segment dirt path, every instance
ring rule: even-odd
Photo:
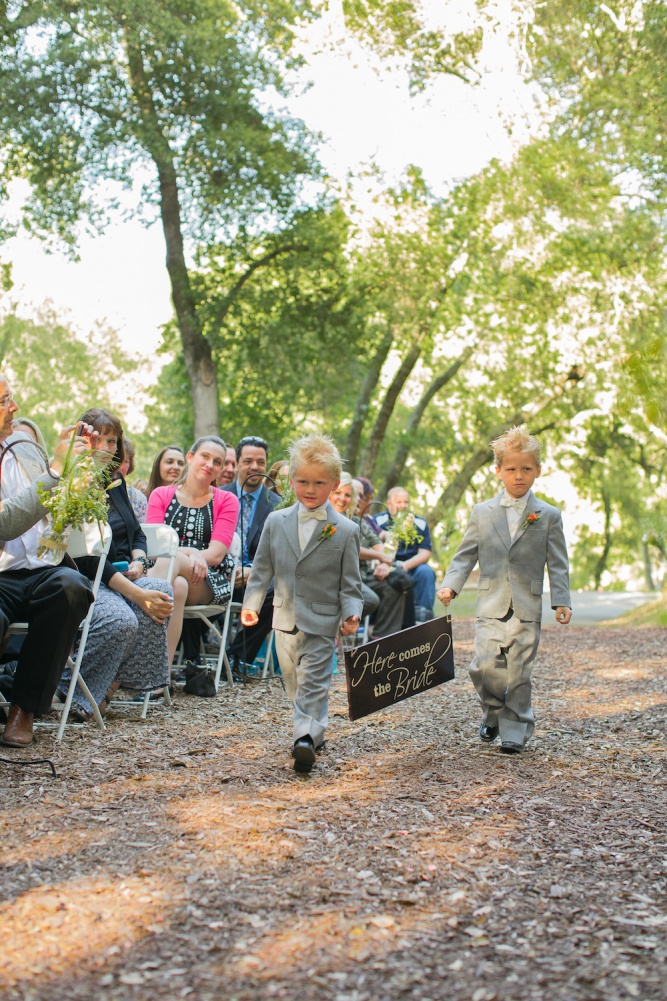
[[[266,998],[330,1001],[445,1001],[563,1001],[667,998],[667,832],[665,738],[667,695],[664,630],[546,629],[535,679],[539,729],[522,757],[506,757],[477,740],[478,710],[465,667],[471,654],[471,623],[456,622],[457,680],[357,724],[346,720],[343,681],[337,678],[328,746],[312,776],[295,776],[287,759],[288,711],[279,682],[226,691],[214,701],[178,696],[173,711],[155,710],[146,724],[114,713],[104,736],[91,729],[69,732],[60,749],[42,732],[37,747],[53,756],[60,774],[54,781],[42,770],[1,767],[2,889],[0,932],[3,998],[54,1001],[66,999],[176,999],[257,1001]]]

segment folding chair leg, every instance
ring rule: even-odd
[[[92,696],[86,684],[80,676],[81,648],[75,664],[69,656],[68,660],[68,666],[70,667],[72,674],[65,703],[62,710],[61,719],[57,730],[56,737],[57,741],[61,742],[63,737],[65,728],[73,700],[73,696],[76,685],[79,685],[92,707],[93,713],[97,727],[104,732],[105,725],[95,700]],[[86,631],[81,642],[85,642]]]
[[[163,690],[163,700],[165,706],[172,706],[172,700],[171,695],[169,689],[169,683],[166,684]]]
[[[150,692],[147,692],[144,698],[141,715],[140,718],[145,720],[147,717],[147,713],[149,705],[150,696]]]
[[[234,687],[234,683],[230,664],[226,652],[224,654],[224,663],[226,674],[227,680],[230,687]]]
[[[262,671],[262,680],[264,680],[268,677],[275,677],[273,658],[273,641],[274,635],[272,630],[266,638],[267,648]]]

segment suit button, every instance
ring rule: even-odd
[[[302,573],[298,572],[296,573],[296,577],[300,579],[302,577]]]

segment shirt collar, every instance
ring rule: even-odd
[[[253,491],[244,491],[239,483],[237,481],[236,486],[236,490],[239,500],[245,495],[252,497],[256,503],[262,491],[263,487],[262,483]]]

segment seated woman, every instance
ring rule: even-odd
[[[152,492],[148,500],[147,523],[164,523],[177,530],[181,548],[176,560],[173,580],[174,596],[174,609],[168,629],[170,664],[181,636],[184,605],[213,604],[225,605],[230,599],[233,561],[227,553],[238,525],[239,503],[236,493],[220,490],[210,485],[223,467],[226,455],[226,444],[217,435],[198,438],[187,454],[187,473],[183,482],[177,485],[159,487]],[[169,560],[159,560],[148,573],[153,579],[166,576]]]
[[[354,515],[357,504],[357,496],[351,475],[343,471],[338,487],[330,495],[329,499],[332,505],[338,513],[356,521]],[[362,581],[362,595],[364,604],[362,614],[363,618],[376,612],[380,603],[380,599],[366,583]],[[384,559],[378,553],[368,549],[364,549],[364,556],[360,555],[360,560],[367,560]]]
[[[167,622],[173,608],[172,587],[165,581],[145,577],[146,557],[146,541],[132,508],[123,479],[117,471],[123,460],[123,430],[119,419],[105,409],[90,409],[79,418],[99,433],[93,443],[106,470],[109,513],[108,518],[112,534],[112,542],[102,575],[81,667],[81,675],[103,713],[117,688],[122,687],[141,693],[149,692],[168,683],[169,674]],[[76,561],[79,570],[93,580],[99,563],[97,557],[87,557]],[[84,718],[89,718],[93,709],[77,686],[73,703]],[[71,673],[66,667],[59,686],[58,697],[64,701]],[[119,570],[113,563],[129,563],[128,570]]]
[[[146,493],[148,499],[153,490],[163,486],[171,486],[180,480],[186,467],[186,460],[183,451],[177,446],[172,445],[164,448],[160,451],[154,460]]]
[[[145,522],[146,518],[147,504],[147,496],[135,487],[126,483],[128,495],[137,520],[140,524]],[[133,442],[129,438],[124,437],[123,444],[125,457],[118,469],[118,472],[126,482],[128,477],[134,470],[135,450]]]
[[[351,475],[343,471],[337,489],[332,492],[329,499],[335,509],[338,513],[352,519],[356,509],[357,501],[356,492]]]
[[[268,480],[267,485],[269,489],[281,496],[289,489],[289,464],[283,458],[273,463],[268,472]]]

